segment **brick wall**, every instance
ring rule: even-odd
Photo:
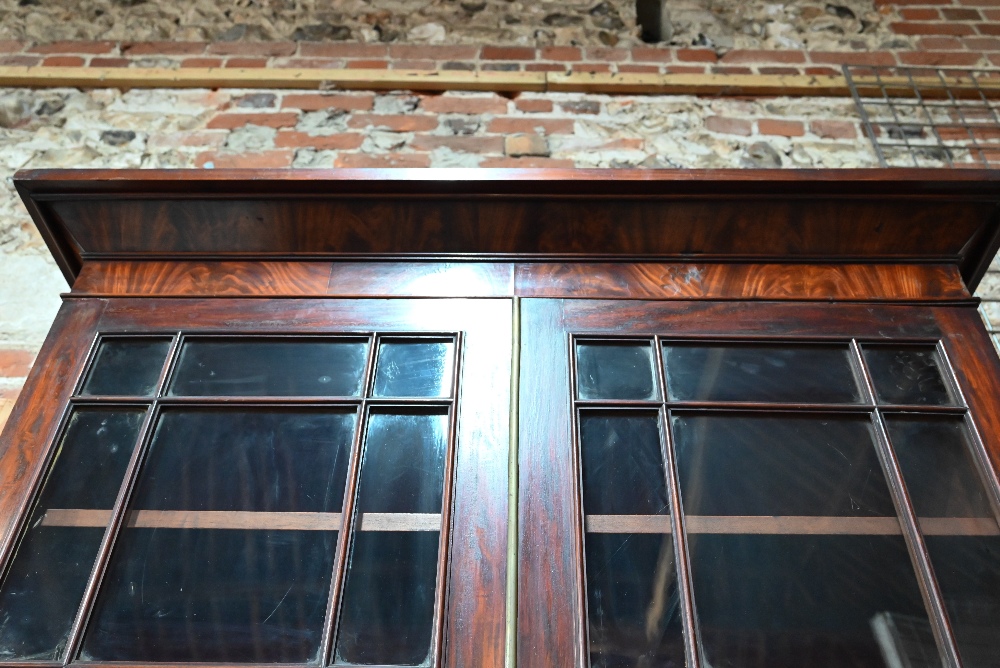
[[[503,167],[638,167],[651,168],[788,167],[871,167],[877,164],[849,98],[628,95],[469,92],[236,90],[0,89],[0,168],[5,176],[0,195],[0,405],[17,394],[57,307],[64,284],[14,193],[8,177],[21,167]],[[237,23],[187,28],[162,18],[174,8],[148,3],[133,8],[115,5],[111,28],[86,18],[92,0],[81,1],[78,22],[51,28],[60,41],[41,39],[31,12],[49,12],[53,4],[26,5],[0,0],[8,18],[0,28],[0,68],[24,66],[102,68],[321,68],[375,70],[800,75],[837,74],[842,64],[1000,67],[1000,0],[838,1],[803,0],[786,4],[724,0],[677,0],[670,4],[675,31],[664,44],[642,45],[621,1],[571,7],[583,20],[550,18],[560,12],[553,2],[524,11],[516,30],[500,27],[491,33],[486,14],[430,17],[444,28],[444,37],[422,37],[413,16],[344,18],[347,32],[304,29],[333,19],[298,16],[297,23],[242,14]],[[1000,333],[1000,265],[996,265],[981,286],[984,318]],[[521,5],[489,1],[482,12],[508,16]],[[152,24],[168,41],[120,41],[121,32],[152,40]],[[348,41],[307,41],[316,32],[350,36]],[[146,12],[151,17],[136,23],[127,12]]]

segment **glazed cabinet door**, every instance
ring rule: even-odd
[[[996,473],[1000,452],[998,363],[974,308],[771,303],[524,300],[521,305],[518,666],[667,667],[673,666],[892,668],[899,666],[995,666],[1000,652],[1000,496]]]
[[[17,664],[252,664],[500,667],[504,662],[508,466],[512,312],[510,300],[69,299],[3,436],[2,479],[5,539],[0,597],[0,661]]]

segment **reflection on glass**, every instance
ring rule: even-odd
[[[389,340],[380,343],[374,383],[374,397],[446,397],[451,395],[454,348],[454,343],[450,341],[397,341]]]
[[[680,414],[673,419],[680,484],[687,523],[695,602],[707,662],[713,666],[767,665],[776,667],[813,666],[878,667],[908,665],[887,657],[894,651],[892,638],[884,632],[887,620],[929,631],[930,624],[876,453],[870,421],[866,417],[818,415],[766,415]],[[927,655],[937,661],[933,645]]]
[[[993,513],[983,484],[973,459],[970,436],[962,419],[953,417],[908,417],[887,416],[886,421],[892,443],[900,463],[906,485],[918,517],[992,517]]]
[[[631,667],[641,668],[682,667],[685,661],[673,546],[670,534],[608,534],[588,533],[586,537],[586,563],[590,658],[592,668]]]
[[[963,663],[968,668],[996,668],[1000,654],[1000,595],[1000,536],[951,536],[925,536],[927,547],[954,632]]]
[[[924,526],[925,539],[933,568],[946,605],[964,665],[973,668],[994,668],[1000,655],[1000,567],[1000,534],[987,493],[973,458],[971,438],[963,419],[955,417],[887,416],[887,425],[917,516],[928,518],[981,518],[985,521],[972,525],[958,521],[947,521],[935,527]]]
[[[957,403],[942,375],[939,356],[935,346],[904,346],[898,347],[866,344],[863,348],[866,361],[873,380],[878,401],[885,404],[936,405],[950,405]]]
[[[78,409],[73,412],[53,463],[28,523],[28,529],[17,548],[13,562],[0,590],[0,660],[59,660],[62,654],[125,472],[137,438],[144,412],[140,409],[115,408],[111,409]]]
[[[676,401],[772,402],[785,403],[860,403],[861,395],[851,367],[848,345],[730,344],[694,344],[672,342],[664,345],[663,354],[669,397]]]
[[[614,343],[595,342],[591,343],[578,343],[577,348],[578,390],[580,399],[613,399],[652,400],[658,397],[653,371],[652,349],[648,343]]]
[[[94,363],[85,381],[81,394],[91,396],[150,396],[155,393],[157,382],[170,346],[170,340],[165,338],[108,338],[101,341]]]
[[[439,537],[439,532],[401,532],[361,531],[355,535],[348,584],[345,590],[335,663],[342,664],[429,666]]]
[[[192,339],[184,342],[169,390],[170,396],[360,396],[368,343],[366,339],[244,339],[240,340]]]
[[[830,415],[709,415],[676,414],[673,421],[678,472],[686,513],[698,515],[742,516],[749,515],[782,516],[895,516],[895,509],[877,455],[871,423],[867,418]]]
[[[130,506],[130,522],[118,541],[84,641],[82,658],[104,661],[317,662],[339,519],[343,495],[355,414],[331,409],[217,409],[166,410],[160,418]]]
[[[438,551],[439,531],[364,531],[364,521],[355,522],[362,530],[356,532],[344,590],[336,652],[337,663],[393,665],[424,665],[429,661]],[[357,502],[358,520],[368,513],[400,513],[400,523],[408,522],[407,513],[441,513],[449,416],[423,413],[398,414],[376,413],[369,417]]]
[[[583,473],[584,508],[586,514],[665,514],[669,512],[657,414],[602,414],[584,413],[580,421],[580,431]]]

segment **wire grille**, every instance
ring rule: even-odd
[[[981,168],[1000,168],[1000,70],[990,70],[854,66],[844,65],[843,72],[867,134],[882,166]]]

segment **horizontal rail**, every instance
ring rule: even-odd
[[[173,510],[139,510],[127,512],[125,526],[133,528],[279,530],[338,531],[341,527],[342,513],[299,512],[207,511]],[[440,531],[441,519],[440,514],[418,513],[361,513],[360,531]],[[42,526],[81,527],[105,527],[111,519],[111,510],[79,509],[49,509],[41,521]]]
[[[457,90],[511,92],[569,92],[623,94],[698,95],[762,95],[850,97],[851,93],[843,75],[676,74],[646,74],[628,73],[377,70],[268,68],[151,68],[9,66],[0,68],[0,87],[150,88],[245,88],[377,90],[407,89],[433,91]],[[926,98],[946,97],[940,78],[881,77],[854,76],[855,84],[861,96],[878,96],[910,97],[916,85]],[[1000,97],[1000,81],[984,78],[976,89],[961,79],[946,79],[955,97],[980,98],[980,88],[987,97]]]
[[[687,515],[685,519],[685,527],[688,534],[754,534],[777,535],[903,535],[897,517],[768,516],[701,516]],[[586,515],[586,532],[595,533],[671,533],[670,517],[666,515]],[[992,518],[948,518],[919,518],[919,525],[924,535],[993,536],[1000,535],[1000,528]]]

